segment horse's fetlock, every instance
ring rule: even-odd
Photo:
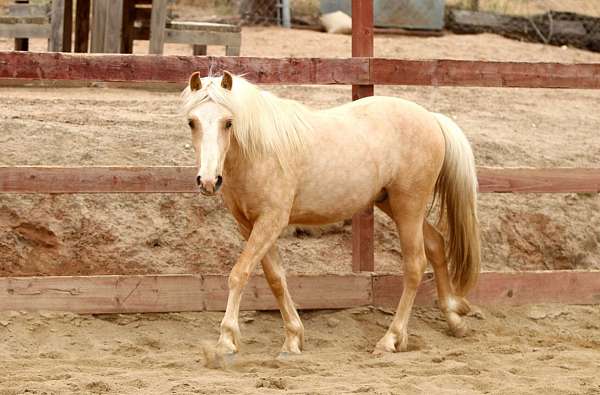
[[[220,328],[221,326],[221,332],[226,332],[232,336],[236,336],[240,333],[239,326],[234,320],[226,319],[224,319],[221,323]]]
[[[291,320],[290,322],[286,323],[285,327],[287,331],[296,335],[299,335],[304,333],[304,328],[302,322],[298,320]]]

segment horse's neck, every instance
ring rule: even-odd
[[[249,176],[254,177],[257,168],[264,169],[259,171],[260,173],[265,169],[272,169],[268,174],[279,174],[279,171],[282,170],[275,154],[265,154],[254,158],[250,158],[245,154],[236,140],[232,138],[229,149],[226,156],[224,164],[224,176],[230,178],[239,179],[239,177],[245,178]],[[298,167],[298,159],[297,154],[289,154],[294,155],[294,159],[289,162],[294,167]]]

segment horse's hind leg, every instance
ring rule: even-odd
[[[299,354],[303,348],[304,336],[304,328],[289,292],[284,270],[281,264],[281,259],[276,243],[267,253],[262,261],[262,265],[266,278],[279,306],[284,324],[285,332],[285,341],[281,351],[283,353]]]
[[[465,335],[467,328],[465,323],[460,316],[470,312],[470,307],[468,303],[464,298],[460,298],[453,295],[452,288],[449,278],[448,267],[446,258],[444,241],[443,237],[437,229],[427,221],[423,221],[423,230],[425,241],[425,250],[427,258],[432,264],[434,271],[438,296],[439,307],[445,315],[450,329],[454,336],[461,337]]]
[[[423,229],[422,225],[424,218],[427,199],[402,193],[395,194],[389,191],[389,206],[391,215],[397,226],[403,255],[404,271],[403,276],[404,288],[393,320],[387,332],[375,347],[375,353],[383,352],[406,351],[408,340],[407,326],[417,290],[427,263],[424,247]]]
[[[445,315],[450,329],[453,335],[459,337],[463,336],[466,332],[466,325],[460,316],[469,312],[472,309],[466,299],[457,297],[453,294],[449,276],[447,262],[445,252],[445,245],[444,238],[437,229],[426,220],[423,220],[423,232],[426,258],[431,262],[434,271],[439,303],[440,308]],[[379,208],[391,218],[394,219],[389,199],[384,200],[375,204]]]

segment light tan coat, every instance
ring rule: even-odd
[[[328,110],[312,111],[295,102],[281,99],[262,91],[242,78],[225,73],[223,77],[202,78],[195,72],[183,94],[185,113],[189,121],[199,169],[197,180],[201,193],[212,196],[221,188],[225,203],[239,224],[247,243],[229,277],[230,292],[217,349],[219,355],[238,352],[240,344],[238,317],[242,291],[256,265],[261,261],[267,279],[280,306],[286,335],[282,353],[298,353],[302,350],[304,330],[287,287],[276,244],[277,237],[288,224],[324,224],[339,221],[374,203],[394,220],[397,226],[404,258],[404,288],[395,317],[387,332],[377,344],[375,352],[405,350],[407,346],[407,325],[414,298],[428,259],[433,264],[441,308],[453,333],[461,337],[467,329],[460,316],[470,309],[464,296],[476,281],[479,270],[479,239],[476,214],[476,179],[473,155],[465,137],[456,124],[443,115],[431,113],[415,103],[391,97],[370,97]],[[439,196],[448,222],[448,249],[441,234],[426,219],[426,212],[434,192]],[[449,275],[446,251],[451,262]]]

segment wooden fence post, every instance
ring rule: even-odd
[[[355,214],[352,219],[352,266],[354,272],[367,271],[374,271],[373,222],[374,224],[373,211],[373,207],[371,206],[360,212]],[[373,57],[373,4],[372,0],[352,0],[352,57]],[[352,100],[374,95],[374,85],[352,85]]]

